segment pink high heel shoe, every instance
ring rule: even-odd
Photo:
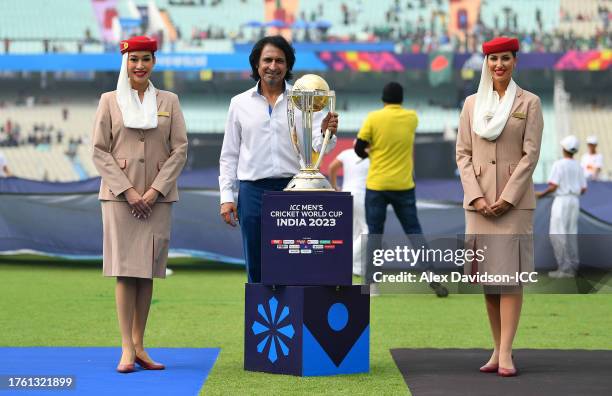
[[[499,365],[497,364],[489,363],[479,368],[480,372],[485,373],[497,373],[498,371]]]

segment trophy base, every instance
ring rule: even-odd
[[[303,169],[297,174],[293,178],[284,190],[285,191],[313,191],[311,192],[320,191],[335,191],[325,176],[320,173],[317,169]]]

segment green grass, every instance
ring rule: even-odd
[[[362,375],[304,378],[247,372],[243,370],[244,289],[245,276],[243,270],[185,260],[173,261],[176,274],[163,281],[156,281],[146,340],[149,347],[221,347],[221,354],[201,393],[208,395],[277,394],[283,392],[294,394],[343,394],[350,395],[373,394],[391,395],[408,393],[407,388],[389,353],[389,348],[489,348],[490,338],[482,297],[477,295],[451,295],[447,300],[424,294],[402,295],[384,295],[371,300],[371,373]],[[114,280],[102,277],[99,262],[75,262],[0,258],[0,346],[119,346],[119,340],[114,303]],[[526,295],[522,319],[515,344],[515,348],[612,349],[610,334],[612,327],[612,294],[592,295]]]

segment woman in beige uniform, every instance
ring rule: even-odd
[[[117,277],[115,294],[118,318],[122,339],[122,356],[116,371],[127,373],[134,371],[136,362],[144,369],[161,370],[164,366],[153,361],[144,349],[144,333],[153,291],[153,278],[165,278],[171,223],[172,202],[178,201],[176,181],[186,161],[187,143],[186,128],[178,97],[173,93],[156,89],[149,79],[155,63],[156,41],[141,35],[121,42],[122,64],[116,91],[104,93],[99,102],[93,134],[93,161],[102,178],[99,196],[101,201],[104,239],[103,244],[103,275]]]
[[[539,97],[517,86],[512,77],[519,45],[517,39],[500,37],[483,44],[484,60],[478,92],[466,99],[461,115],[456,150],[457,163],[464,191],[464,201],[467,241],[476,248],[484,250],[484,261],[468,263],[464,268],[467,274],[506,275],[513,278],[481,282],[484,286],[486,306],[493,338],[494,348],[491,358],[479,371],[494,372],[501,376],[513,376],[517,374],[512,357],[512,345],[518,325],[522,304],[522,281],[515,278],[516,273],[533,271],[533,214],[535,203],[532,175],[538,159],[543,128],[543,117]]]

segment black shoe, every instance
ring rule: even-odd
[[[429,284],[430,288],[434,291],[437,297],[447,297],[449,293],[447,288],[438,282],[430,282]]]

